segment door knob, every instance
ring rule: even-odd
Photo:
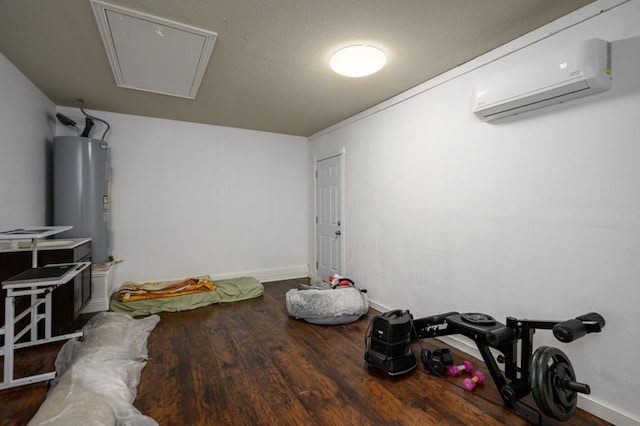
[[[341,231],[340,230],[336,230],[335,233],[335,235],[339,235],[337,236],[341,235]]]

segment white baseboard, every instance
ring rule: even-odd
[[[103,299],[105,298],[97,299],[91,298],[90,300],[84,308],[82,312],[84,314],[97,312],[106,311],[109,309],[109,305],[110,301],[109,299]]]
[[[580,394],[578,400],[578,407],[583,410],[615,425],[622,426],[640,426],[640,419],[635,418],[629,414],[608,406],[602,402],[595,399],[589,395],[584,395]],[[442,336],[437,339],[469,355],[479,361],[481,361],[482,357],[479,351],[473,342],[461,336]],[[394,309],[370,300],[370,307],[381,312],[386,312]]]
[[[589,396],[579,395],[578,403],[578,407],[617,426],[636,426],[640,425],[640,419],[636,418],[629,414],[608,406],[600,401],[595,400]]]
[[[298,265],[300,266],[295,266],[279,268],[272,268],[259,270],[245,271],[239,271],[230,273],[218,274],[210,274],[212,281],[218,280],[249,276],[256,278],[259,282],[268,282],[289,279],[308,277],[309,271],[307,265]]]
[[[372,308],[382,313],[385,312],[393,310],[385,306],[381,305],[374,301],[370,300],[369,303],[371,308]]]
[[[110,263],[112,264],[92,265],[92,273],[91,294],[91,298],[81,313],[91,313],[109,310],[109,307],[111,296],[115,290],[114,273],[115,263]]]

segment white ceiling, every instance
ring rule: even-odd
[[[88,109],[187,121],[305,136],[313,134],[592,2],[593,0],[223,0],[105,0],[113,4],[218,33],[217,39],[196,100],[186,99],[117,87],[89,0],[0,0],[0,51],[56,104],[62,106],[79,106],[75,98],[83,98]],[[387,66],[376,74],[360,80],[335,75],[328,67],[329,56],[341,47],[356,43],[375,44],[388,54]]]

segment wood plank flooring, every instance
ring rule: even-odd
[[[211,306],[178,313],[163,313],[148,342],[149,360],[141,375],[134,406],[163,425],[525,425],[524,420],[502,407],[500,398],[490,378],[474,392],[467,392],[461,387],[462,378],[442,378],[429,375],[421,365],[411,373],[399,378],[392,378],[363,364],[366,328],[376,311],[354,323],[340,326],[318,326],[288,317],[284,293],[306,279],[266,283],[264,296],[246,301]],[[0,391],[0,425],[24,425],[35,413],[46,396],[47,384],[42,383]],[[18,356],[16,370],[25,375],[52,369],[55,356],[61,344],[23,351]],[[568,421],[563,423],[545,419],[548,425],[604,425],[608,423],[580,410]],[[443,345],[437,341],[430,339],[421,341],[430,350]],[[467,357],[454,350],[455,359],[458,363]],[[419,346],[414,346],[414,353],[419,354]]]

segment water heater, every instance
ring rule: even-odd
[[[108,261],[111,254],[110,199],[110,186],[111,174],[109,150],[108,144],[102,140],[78,136],[56,136],[53,141],[53,179],[54,225],[72,225],[73,229],[60,234],[56,238],[92,238],[92,263],[102,263]]]

